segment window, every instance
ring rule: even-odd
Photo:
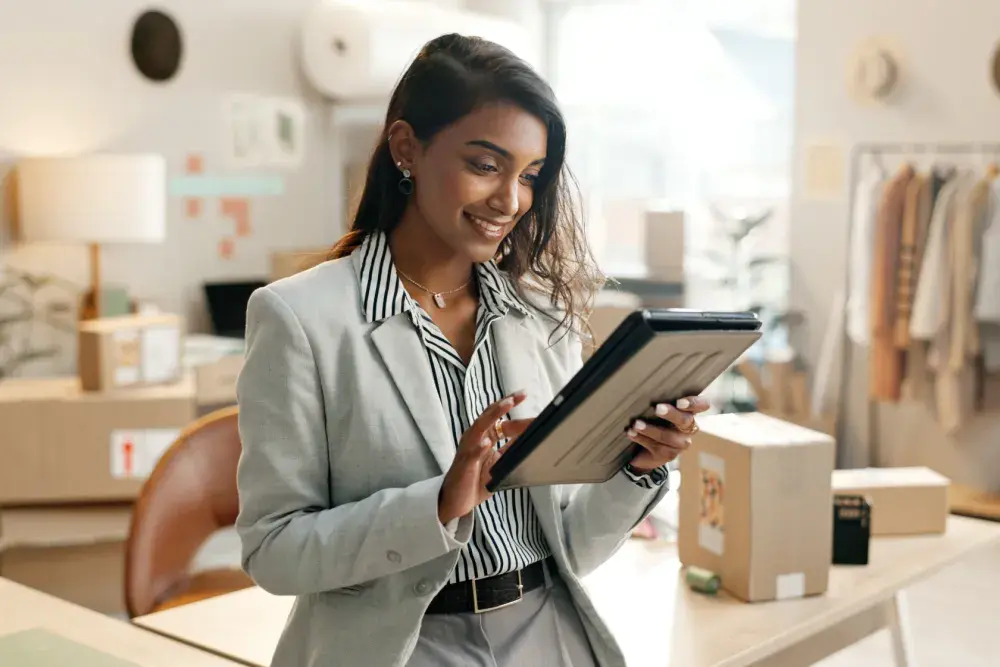
[[[595,249],[607,271],[642,263],[639,231],[622,228],[630,222],[616,217],[614,235],[607,232],[608,221],[595,214],[614,200],[656,200],[687,212],[686,241],[689,268],[711,263],[699,253],[718,237],[721,226],[710,210],[773,210],[766,234],[768,242],[783,253],[790,179],[793,97],[794,37],[794,0],[651,0],[565,1],[549,5],[550,77],[566,113],[571,140],[567,156],[584,192]]]

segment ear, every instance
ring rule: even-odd
[[[420,143],[415,134],[412,127],[407,121],[397,120],[389,127],[388,138],[389,148],[394,164],[398,164],[400,169],[409,169],[414,173],[414,167],[420,148]]]

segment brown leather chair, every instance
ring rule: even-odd
[[[215,411],[197,420],[184,430],[162,457],[146,481],[134,506],[125,555],[125,592],[126,608],[130,618],[249,587],[253,583],[246,574],[236,569],[218,569],[192,574],[188,571],[195,555],[208,538],[219,529],[233,525],[238,513],[236,473],[241,447],[238,430],[238,412],[236,406]]]

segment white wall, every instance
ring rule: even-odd
[[[34,0],[0,4],[0,179],[18,155],[58,152],[115,151],[154,151],[166,156],[169,177],[182,174],[188,153],[201,153],[207,173],[234,174],[223,162],[223,103],[229,93],[251,93],[299,98],[306,106],[308,143],[304,163],[295,170],[260,169],[246,173],[274,173],[284,178],[284,196],[251,198],[252,237],[239,239],[232,260],[219,259],[217,241],[232,228],[232,222],[218,214],[217,199],[205,199],[202,220],[186,219],[181,199],[169,199],[167,240],[162,245],[104,249],[103,277],[107,283],[127,285],[134,295],[189,317],[195,329],[204,323],[199,286],[205,281],[266,276],[269,253],[276,248],[330,243],[339,231],[328,198],[328,161],[326,119],[322,102],[301,82],[294,44],[301,15],[311,0],[167,0],[158,4],[179,22],[184,40],[184,63],[178,76],[165,85],[145,81],[132,66],[128,48],[132,20],[149,4],[135,0],[105,0],[81,3],[70,0]],[[3,261],[22,269],[52,272],[82,285],[87,283],[87,256],[84,248],[21,246],[6,251]]]
[[[232,221],[219,215],[217,199],[204,199],[202,219],[187,219],[181,199],[169,199],[167,240],[156,246],[106,247],[103,252],[104,283],[127,286],[132,295],[187,317],[192,330],[204,330],[207,324],[200,288],[205,281],[261,278],[267,275],[270,252],[280,249],[331,245],[342,231],[343,192],[338,164],[366,158],[374,129],[333,132],[329,105],[311,90],[300,74],[296,44],[301,17],[314,0],[162,0],[155,6],[171,14],[180,24],[184,42],[184,62],[178,77],[162,85],[144,80],[133,67],[128,49],[132,21],[150,4],[137,0],[52,0],[0,1],[0,188],[18,156],[58,152],[149,151],[165,155],[169,177],[182,175],[188,154],[202,154],[206,171],[221,175],[276,174],[284,180],[284,195],[251,197],[252,237],[237,239],[234,257],[221,260],[217,242],[232,229]],[[295,169],[232,170],[224,164],[225,99],[233,92],[299,98],[307,111],[307,146],[304,162]],[[0,264],[31,271],[52,273],[82,286],[88,285],[88,262],[85,248],[11,245],[6,209],[0,205]],[[60,362],[36,372],[72,372],[74,353],[70,345]],[[531,0],[508,6],[532,21]],[[72,343],[63,334],[42,342]],[[460,5],[459,0],[435,0],[443,4]]]
[[[988,81],[991,56],[1000,41],[1000,3],[995,0],[841,0],[829,2],[799,1],[796,88],[795,170],[792,207],[791,250],[793,265],[791,304],[806,311],[810,322],[802,344],[807,357],[815,363],[834,294],[843,284],[848,214],[846,173],[841,195],[828,199],[810,198],[803,184],[804,158],[810,144],[834,144],[848,151],[854,143],[865,141],[1000,141],[1000,98]],[[943,436],[927,406],[912,404],[880,407],[876,421],[882,464],[923,463],[937,467],[959,481],[1000,489],[1000,412],[974,420],[954,440]],[[902,61],[902,85],[891,105],[863,108],[851,101],[844,84],[848,59],[860,42],[874,37],[884,39],[898,50]],[[846,423],[845,465],[868,464],[865,366],[861,362],[852,368]]]

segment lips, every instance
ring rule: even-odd
[[[492,222],[464,212],[466,219],[470,221],[474,229],[486,238],[492,240],[498,240],[502,238],[509,224]]]

